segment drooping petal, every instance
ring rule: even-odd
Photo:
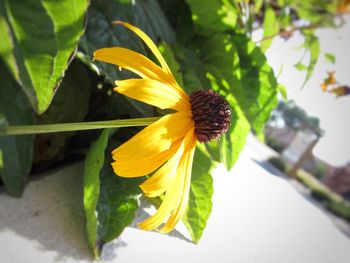
[[[170,70],[165,60],[158,49],[154,42],[141,30],[139,28],[128,23],[123,21],[115,21],[114,24],[120,24],[126,27],[132,31],[141,38],[148,47],[159,61],[164,71],[165,70],[168,74],[172,75]]]
[[[158,107],[162,109],[170,108],[179,111],[191,111],[191,105],[188,96],[180,93],[172,87],[161,82],[151,79],[127,79],[129,80],[117,81],[115,82],[117,86],[114,90],[118,92],[132,98],[152,105]]]
[[[159,120],[145,128],[140,132],[112,152],[112,156],[115,161],[113,167],[117,174],[121,176],[132,176],[133,172],[137,172],[134,176],[139,176],[144,175],[157,168],[162,164],[169,159],[171,155],[175,153],[177,149],[177,144],[180,139],[184,137],[187,132],[194,124],[190,112],[185,111],[166,115]],[[152,169],[146,167],[147,165],[152,166]],[[145,172],[141,173],[142,168]],[[139,164],[145,164],[142,166]]]
[[[180,210],[177,205],[182,205],[182,202],[185,202],[186,197],[185,192],[188,188],[188,180],[190,180],[190,173],[188,174],[187,172],[190,167],[189,167],[193,162],[188,160],[193,158],[193,153],[194,149],[192,150],[193,146],[195,143],[194,128],[192,128],[186,135],[181,146],[179,147],[184,147],[184,155],[182,156],[180,164],[177,169],[176,176],[171,179],[169,183],[169,186],[165,194],[165,198],[155,214],[149,218],[139,224],[139,227],[146,230],[150,230],[158,227],[169,216],[172,211],[177,211],[182,212],[182,207]],[[175,220],[177,218],[179,213],[177,213]]]
[[[183,157],[180,164],[184,167],[183,171],[184,175],[184,183],[181,194],[178,199],[178,203],[174,206],[176,207],[172,212],[166,223],[165,222],[164,226],[158,231],[162,233],[167,233],[174,229],[176,225],[183,216],[186,210],[188,202],[189,197],[189,193],[191,181],[191,176],[193,160],[194,152],[195,152],[196,140],[195,136],[193,136],[192,144],[188,148]]]
[[[144,193],[148,197],[154,197],[158,196],[162,194],[166,191],[173,179],[176,175],[176,171],[184,151],[184,144],[182,143],[175,154],[157,171],[153,175],[140,185],[140,186]]]
[[[177,141],[173,143],[169,149],[160,153],[138,159],[129,159],[131,158],[122,159],[114,158],[117,160],[111,164],[116,174],[122,177],[128,177],[130,178],[143,176],[151,173],[161,166],[163,164],[178,150],[181,140],[177,140]]]
[[[109,48],[104,48],[94,51],[94,60],[104,61],[105,62],[116,65],[131,71],[143,78],[147,78],[156,80],[161,81],[168,78],[164,71],[157,65],[149,59],[143,55],[134,51],[125,48],[117,47],[113,47]]]
[[[125,48],[119,47],[111,47],[109,48],[104,48],[94,51],[94,60],[103,61],[126,69],[136,74],[145,79],[152,79],[169,84],[172,87],[184,96],[188,96],[178,84],[172,74],[164,70],[152,61],[143,55],[134,51]]]

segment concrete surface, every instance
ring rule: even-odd
[[[142,231],[132,226],[127,228],[119,238],[105,247],[101,262],[135,263],[182,262],[217,262],[224,263],[228,262],[297,263],[325,262],[346,263],[350,262],[350,239],[338,228],[330,215],[298,192],[287,179],[278,175],[273,171],[264,170],[263,158],[273,153],[259,144],[253,137],[249,136],[248,142],[237,164],[229,174],[219,167],[214,174],[215,193],[213,199],[214,207],[205,232],[198,246],[187,241],[188,234],[183,226],[179,225],[173,235],[164,235],[153,232]],[[84,237],[84,214],[82,208],[82,164],[78,163],[42,176],[29,183],[21,199],[11,198],[0,189],[0,262],[92,262]]]

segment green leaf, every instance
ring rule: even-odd
[[[173,30],[169,24],[166,17],[163,12],[157,0],[135,0],[134,11],[135,24],[139,26],[156,42],[162,40],[173,45],[176,41],[176,36]]]
[[[229,89],[226,82],[219,82],[220,78],[214,76],[208,73],[208,77],[211,81],[211,85],[214,90],[222,94],[230,104],[232,115],[231,120],[231,124],[229,130],[217,141],[211,143],[207,145],[208,152],[210,152],[212,156],[219,156],[219,161],[224,164],[228,171],[233,167],[235,163],[238,159],[239,155],[243,148],[246,142],[246,138],[249,132],[251,127],[239,104],[236,99],[233,95],[224,91]]]
[[[98,235],[97,237],[98,223],[96,209],[98,201],[100,189],[100,180],[99,175],[102,168],[104,164],[105,154],[105,150],[108,142],[109,134],[109,130],[107,129],[102,132],[97,141],[92,144],[88,152],[85,160],[84,179],[84,205],[86,217],[86,222],[87,236],[88,244],[93,254],[96,259],[99,257],[100,253],[98,245]]]
[[[278,90],[282,97],[285,102],[289,101],[288,100],[287,90],[285,86],[281,84],[279,84],[277,88],[278,88]]]
[[[299,62],[293,66],[300,71],[306,71],[308,68],[306,65],[300,62]]]
[[[211,170],[213,167],[213,163],[208,155],[207,155],[201,150],[197,147],[195,154],[193,164],[192,174],[188,205],[186,213],[183,218],[184,223],[189,231],[193,241],[197,243],[200,239],[206,226],[207,221],[211,213],[212,207],[213,183],[211,174]]]
[[[231,169],[245,143],[245,139],[251,126],[257,133],[261,133],[267,120],[268,120],[271,112],[277,104],[277,82],[272,69],[267,63],[266,58],[257,46],[243,35],[215,34],[203,43],[201,53],[202,60],[208,73],[206,78],[210,79],[211,87],[225,97],[230,103],[232,111],[232,123],[231,128],[227,134],[220,142],[223,145],[215,147],[220,151],[220,161],[224,163],[228,170]]]
[[[222,137],[218,143],[219,144],[218,148],[220,151],[220,160],[225,166],[228,171],[232,169],[245,145],[247,136],[250,130],[250,126],[248,122],[243,113],[239,107],[232,107],[232,114],[233,116],[231,121],[231,125],[229,129]]]
[[[196,37],[194,33],[194,24],[193,24],[191,11],[186,1],[161,0],[158,1],[160,5],[176,35],[178,43],[182,43],[184,46],[188,47],[192,45],[192,40]]]
[[[175,56],[180,65],[180,71],[183,77],[184,86],[183,87],[188,94],[190,94],[194,91],[201,89],[207,89],[210,87],[210,83],[206,77],[205,67],[203,67],[203,63],[197,53],[189,49],[179,47],[174,50]]]
[[[264,1],[265,0],[257,0],[253,2],[254,6],[254,7],[253,9],[255,14],[258,14],[260,11],[263,5]]]
[[[263,52],[267,50],[270,46],[272,42],[273,38],[274,37],[270,37],[273,36],[279,32],[279,26],[277,18],[276,20],[276,15],[274,9],[270,7],[268,7],[265,12],[264,15],[263,28],[264,30],[263,39],[266,38],[266,40],[262,41],[260,47]]]
[[[20,196],[22,193],[26,183],[27,178],[31,168],[33,151],[33,136],[0,136],[0,150],[2,157],[2,166],[0,170],[0,176],[8,192],[14,196]],[[9,124],[17,125],[22,124],[32,124],[36,121],[27,98],[20,88],[12,78],[8,71],[0,60],[1,83],[0,86],[0,114],[2,117],[2,123],[5,122],[4,117]]]
[[[7,22],[5,18],[6,17],[1,14],[2,13],[4,12],[0,12],[0,37],[1,35],[2,40],[0,43],[0,56],[13,74],[15,79],[19,82],[19,74],[15,59],[13,52],[14,46],[13,48],[13,44],[11,40],[12,36],[11,35],[11,31]]]
[[[313,31],[308,30],[304,30],[303,32],[305,39],[304,45],[303,46],[310,56],[306,71],[306,76],[304,81],[302,85],[302,89],[303,88],[312,75],[315,66],[318,60],[318,59],[320,52],[320,45],[318,37],[313,34]]]
[[[238,52],[239,60],[239,66],[234,68],[237,72],[236,75],[240,81],[241,86],[235,87],[231,87],[237,101],[254,131],[259,134],[263,131],[265,124],[270,117],[271,111],[276,107],[278,102],[277,95],[277,88],[278,84],[272,68],[270,67],[264,54],[259,47],[256,46],[254,42],[250,41],[245,35],[237,34],[232,37],[235,48]]]
[[[127,178],[125,179],[115,175],[110,164],[112,162],[108,142],[111,132],[104,130],[98,139],[91,145],[85,162],[84,183],[84,204],[87,222],[87,237],[89,246],[95,258],[99,257],[104,244],[113,240],[120,235],[123,230],[131,223],[134,218],[139,207],[139,200],[141,196],[141,191],[139,187],[142,179],[138,178],[134,179]]]
[[[39,124],[66,123],[82,122],[88,113],[90,100],[91,86],[89,75],[88,75],[84,65],[77,60],[74,60],[70,65],[67,71],[60,87],[57,91],[53,100],[46,112],[39,116],[38,121]],[[33,168],[37,172],[43,171],[56,162],[60,161],[65,154],[71,138],[76,132],[64,132],[60,133],[40,134],[35,137]],[[87,141],[86,136],[84,133],[84,141]],[[50,148],[46,146],[50,144]]]
[[[11,68],[15,77],[19,72],[19,81],[28,96],[31,103],[36,112],[40,114],[44,112],[48,107],[69,63],[69,60],[75,50],[79,39],[83,33],[84,21],[84,14],[87,8],[88,0],[66,0],[62,1],[40,0],[29,0],[15,1],[5,0],[6,12],[7,18],[12,30],[14,46],[14,55],[17,63],[18,69]],[[6,35],[8,40],[9,34]]]
[[[235,28],[237,21],[237,15],[238,11],[232,0],[186,0],[192,12],[192,19],[196,25],[200,27],[202,32],[215,31],[221,31],[232,30]]]
[[[327,61],[333,64],[335,64],[336,60],[336,58],[334,54],[330,53],[325,53],[324,55]]]
[[[124,229],[126,227],[132,222],[135,217],[137,209],[139,208],[139,200],[141,196],[141,191],[138,185],[142,182],[142,178],[122,178],[115,175],[110,164],[112,162],[111,158],[108,158],[100,174],[100,195],[97,207],[99,227],[98,228],[98,235],[100,239],[100,243],[109,242],[119,236]]]

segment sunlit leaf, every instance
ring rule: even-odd
[[[309,61],[306,69],[306,76],[304,81],[302,85],[303,88],[312,75],[315,66],[318,60],[318,59],[320,52],[320,44],[317,36],[314,35],[312,31],[304,31],[304,33],[305,41],[303,46],[309,54]]]
[[[232,36],[225,34],[216,34],[210,38],[203,44],[202,53],[203,60],[207,65],[209,72],[216,78],[219,85],[222,86],[221,90],[227,94],[232,93],[251,126],[257,133],[261,132],[273,109],[277,104],[277,82],[272,69],[268,64],[265,56],[260,49],[244,35],[238,34]]]
[[[194,22],[197,26],[201,27],[200,31],[221,31],[232,30],[235,28],[237,20],[237,15],[238,11],[236,7],[232,1],[226,0],[186,0],[192,12],[192,18]]]
[[[333,64],[335,64],[336,60],[336,58],[334,54],[330,53],[325,53],[324,55],[327,61]]]
[[[239,155],[245,144],[247,136],[251,128],[251,127],[247,119],[237,101],[234,96],[226,91],[228,87],[226,82],[217,82],[221,79],[210,74],[208,76],[211,81],[211,87],[218,92],[223,95],[230,104],[232,116],[231,117],[231,125],[229,129],[219,140],[207,145],[208,150],[212,156],[219,156],[218,161],[222,162],[225,166],[227,170],[230,170],[238,159]]]
[[[135,179],[123,178],[115,175],[110,164],[112,161],[107,145],[110,134],[109,130],[104,130],[97,141],[92,144],[89,151],[85,162],[84,185],[84,204],[87,222],[87,237],[89,246],[95,258],[98,258],[105,243],[111,241],[120,235],[123,230],[131,223],[135,216],[139,205],[139,200],[141,193],[139,186],[141,182],[140,178]]]
[[[0,42],[0,56],[8,67],[11,72],[16,80],[19,81],[19,74],[15,59],[13,52],[14,47],[13,47],[11,32],[7,20],[6,20],[4,15],[4,11],[0,8],[0,36],[3,38]],[[1,2],[0,5],[1,7]]]
[[[100,189],[100,180],[99,175],[102,168],[104,164],[105,151],[108,141],[109,134],[109,130],[105,129],[101,134],[97,141],[94,142],[91,146],[86,157],[85,163],[84,176],[84,205],[86,217],[86,222],[87,236],[88,244],[95,258],[98,258],[100,254],[98,243],[98,235],[97,237],[98,223],[96,209],[98,201]]]
[[[306,65],[300,62],[299,62],[293,66],[300,71],[306,71],[308,68]]]
[[[274,9],[270,7],[269,7],[265,10],[264,17],[263,28],[264,32],[263,37],[264,40],[261,42],[260,47],[262,51],[266,51],[270,46],[272,42],[273,38],[279,31],[279,26],[277,18],[276,20],[276,15]]]
[[[280,83],[277,87],[278,90],[282,97],[284,101],[287,101],[288,99],[287,90],[285,86],[281,84]]]
[[[79,39],[83,33],[84,19],[84,14],[87,8],[88,0],[66,0],[57,2],[48,0],[29,0],[15,1],[5,0],[6,14],[12,32],[14,47],[14,55],[17,68],[13,67],[13,63],[8,63],[14,76],[19,75],[19,81],[28,96],[31,103],[36,112],[40,114],[44,112],[49,106],[54,95],[54,91],[58,87],[60,82],[69,63],[69,59],[73,54]],[[10,38],[10,34],[6,34],[6,42]]]
[[[193,241],[197,243],[200,239],[206,226],[207,221],[211,213],[212,207],[213,181],[211,175],[211,170],[214,163],[210,159],[210,157],[203,152],[198,148],[195,153],[193,166],[189,199],[188,207],[185,215],[183,219],[184,222],[191,235]]]

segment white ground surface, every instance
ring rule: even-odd
[[[240,159],[232,171],[228,174],[222,169],[217,169],[214,175],[215,192],[213,199],[214,207],[205,232],[199,244],[195,245],[185,240],[188,235],[181,224],[173,236],[162,235],[154,232],[146,232],[129,226],[117,240],[107,246],[102,257],[101,262],[135,263],[182,262],[219,263],[232,262],[243,263],[247,262],[278,263],[321,263],[325,262],[350,263],[350,239],[337,228],[332,218],[308,199],[304,197],[285,179],[267,171],[261,167],[262,159],[267,154],[265,149],[251,137]],[[63,170],[51,172],[50,176],[44,176],[30,183],[21,199],[11,198],[1,190],[0,197],[0,262],[90,262],[91,258],[84,237],[84,222],[81,199],[82,164],[75,164]]]

